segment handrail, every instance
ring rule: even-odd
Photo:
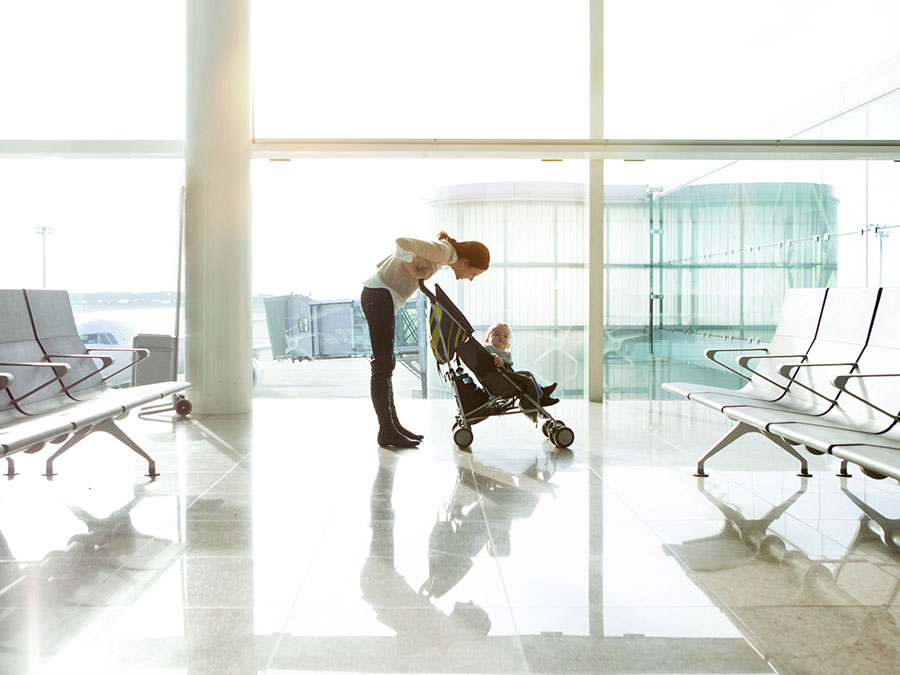
[[[47,354],[47,358],[63,358],[86,359],[100,359],[102,363],[100,368],[73,382],[63,386],[63,390],[67,393],[71,389],[97,374],[114,363],[114,357],[107,355],[75,354]]]
[[[795,364],[785,364],[779,368],[779,374],[801,387],[822,398],[829,402],[833,405],[837,405],[837,400],[830,398],[810,387],[795,379],[796,374],[790,374],[790,369],[795,368],[802,368],[830,366],[834,367],[839,366],[851,366],[855,368],[859,365],[855,362],[843,362],[841,363],[817,363]]]
[[[72,368],[66,363],[25,362],[8,362],[4,363],[0,363],[0,366],[9,367],[48,367],[52,369],[55,377],[32,390],[18,397],[12,397],[12,403],[18,407],[19,402],[59,380]]]
[[[897,422],[900,422],[900,417],[896,414],[886,411],[864,398],[848,390],[846,386],[849,379],[859,379],[879,377],[900,377],[900,373],[896,374],[892,373],[876,373],[874,374],[848,374],[836,376],[832,382],[836,388]]]

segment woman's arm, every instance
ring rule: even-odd
[[[444,242],[431,242],[410,238],[398,238],[395,243],[400,249],[410,252],[414,255],[425,259],[437,265],[445,265],[449,263],[453,255],[453,250],[452,246]]]
[[[417,268],[413,262],[405,262],[404,260],[403,264],[409,273],[416,279],[421,279],[428,280],[432,274],[432,272],[426,268]]]

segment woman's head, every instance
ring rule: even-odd
[[[488,248],[479,241],[457,241],[442,230],[438,235],[438,241],[446,241],[454,247],[457,255],[457,261],[449,265],[454,271],[458,280],[465,279],[471,280],[488,269],[490,262],[490,254]]]
[[[486,336],[485,341],[498,348],[498,349],[507,350],[511,343],[511,329],[507,323],[499,322],[492,325],[488,330]]]

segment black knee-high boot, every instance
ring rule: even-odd
[[[393,393],[392,378],[388,379],[389,395],[389,402],[392,421],[395,429],[405,436],[416,441],[421,441],[424,437],[423,435],[417,434],[410,431],[403,427],[399,421],[397,416]]]
[[[391,401],[390,378],[372,377],[370,385],[371,397],[379,425],[377,440],[379,445],[383,447],[390,447],[411,448],[418,446],[418,441],[408,438],[395,428],[392,418],[391,409]]]

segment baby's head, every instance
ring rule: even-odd
[[[508,349],[511,343],[511,329],[506,323],[498,322],[491,326],[487,332],[485,341],[498,348],[504,350]]]

